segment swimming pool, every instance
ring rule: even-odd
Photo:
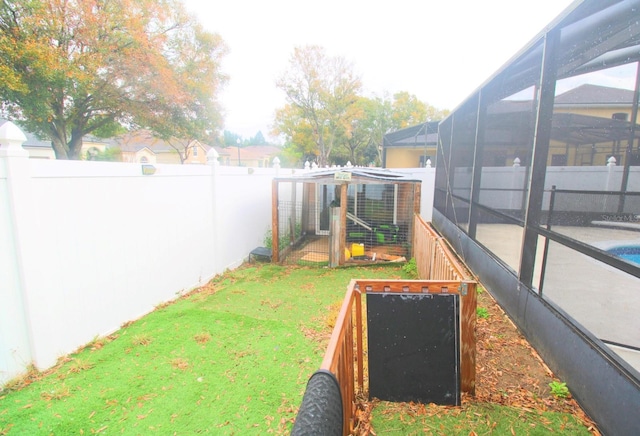
[[[628,246],[624,246],[614,247],[606,250],[611,254],[636,264],[640,265],[640,245],[630,245]]]

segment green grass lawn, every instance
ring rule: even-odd
[[[125,326],[109,338],[98,338],[78,352],[64,358],[54,370],[10,382],[0,394],[0,435],[178,434],[285,434],[289,432],[309,377],[320,365],[326,344],[318,341],[319,337],[328,338],[331,324],[351,278],[405,278],[400,266],[337,269],[289,268],[266,264],[256,264],[226,273],[206,286]],[[378,405],[371,424],[383,434],[416,434],[433,427],[436,434],[449,434],[447,427],[468,435],[474,424],[468,419],[452,419],[447,411],[426,420],[426,416]],[[558,414],[558,421],[536,413],[529,415],[498,406],[486,406],[479,412],[463,412],[491,430],[491,423],[515,419],[524,423],[519,429],[542,429],[543,424],[558,433],[589,433],[569,415]]]

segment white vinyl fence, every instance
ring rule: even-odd
[[[218,165],[154,165],[155,174],[144,175],[140,164],[29,159],[23,147],[24,135],[12,122],[0,125],[0,385],[23,372],[30,363],[42,370],[53,365],[58,359],[97,337],[110,334],[126,322],[140,317],[155,307],[207,282],[215,275],[241,265],[253,248],[263,245],[264,236],[271,225],[271,180],[278,175],[291,175],[292,169],[223,167]],[[423,179],[423,217],[431,216],[434,169],[411,170],[414,177]]]
[[[260,246],[271,223],[271,181],[278,170],[224,167],[211,165],[155,165],[155,175],[143,175],[140,164],[43,160],[30,159],[20,145],[20,131],[10,122],[0,127],[0,236],[0,385],[23,371],[31,362],[41,369],[54,365],[57,359],[95,338],[116,331],[122,323],[138,318],[158,305],[208,281],[217,274],[241,264],[253,248]],[[16,142],[7,141],[6,136],[19,138]]]

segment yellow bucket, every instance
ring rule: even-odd
[[[353,243],[351,247],[351,253],[353,257],[365,256],[364,255],[364,244]]]

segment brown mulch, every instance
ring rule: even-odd
[[[463,394],[462,406],[480,403],[491,403],[528,410],[561,412],[571,414],[584,423],[593,435],[600,435],[595,424],[584,412],[573,398],[557,398],[551,394],[549,383],[557,381],[552,372],[488,292],[482,291],[478,296],[478,307],[487,309],[489,316],[485,318],[478,317],[476,328],[477,349],[476,364],[476,391],[475,396]],[[376,403],[361,397],[358,405],[360,422],[356,434],[363,435],[374,434],[370,424],[371,413]],[[424,406],[411,403],[410,408]]]
[[[559,399],[551,395],[550,383],[557,380],[551,371],[488,292],[485,291],[478,295],[478,307],[485,307],[489,314],[488,318],[478,318],[476,329],[477,348],[476,371],[476,398],[467,398],[466,401],[487,402],[516,407],[523,407],[537,410],[570,413],[589,421],[587,417],[574,399]]]

